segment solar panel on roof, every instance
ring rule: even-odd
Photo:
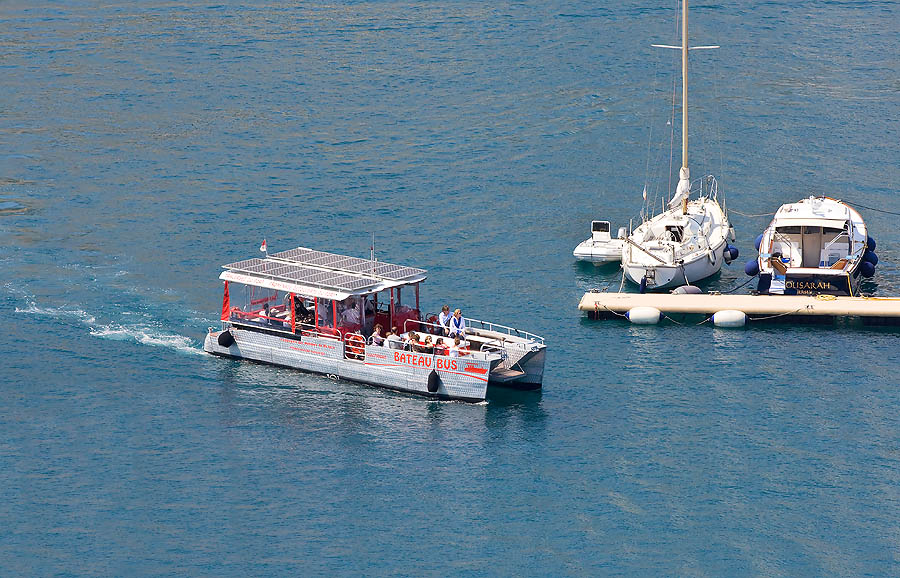
[[[412,276],[425,274],[426,270],[383,262],[377,262],[374,273],[372,273],[372,261],[363,259],[308,249],[301,247],[273,254],[273,257],[303,264],[341,270],[353,273],[371,274],[391,280],[398,281]]]
[[[263,262],[263,259],[255,258],[244,260],[234,263],[223,266],[226,268],[232,269],[242,269],[246,267],[251,266],[258,263]]]
[[[275,279],[309,285],[314,285],[348,291],[354,291],[378,285],[381,281],[372,277],[346,274],[338,270],[322,269],[306,265],[254,258],[227,265],[226,268],[243,273],[263,276]]]

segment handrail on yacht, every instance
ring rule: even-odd
[[[544,345],[544,338],[540,336],[526,331],[503,325],[470,318],[464,318],[468,328],[474,329],[473,324],[478,323],[481,330],[492,331],[500,333],[506,333],[511,336],[515,335]],[[408,320],[405,322],[415,322],[421,325],[438,329],[442,332],[445,327],[439,324],[425,321]],[[427,314],[426,318],[430,317],[434,314]],[[407,329],[404,323],[404,330],[408,330]]]
[[[481,329],[501,333],[505,332],[512,337],[514,332],[516,336],[521,337],[544,344],[544,338],[538,335],[526,331],[503,325],[485,321],[469,318],[465,318],[467,325],[471,325],[478,323]]]
[[[848,245],[852,245],[852,239],[847,231],[841,231],[830,241],[822,248],[823,251],[829,249],[836,243],[843,240],[847,241]]]
[[[662,259],[657,256],[634,241],[627,237],[624,240],[630,245],[635,247],[645,253],[652,257],[661,263],[665,264],[666,262]]]

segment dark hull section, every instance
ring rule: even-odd
[[[760,273],[758,289],[761,294],[812,295],[858,296],[858,271],[848,274],[835,275],[831,274],[792,274],[789,270],[784,277],[783,286],[783,292],[774,290],[776,285],[772,280],[771,274],[765,273]]]
[[[542,383],[530,383],[513,381],[507,382],[503,382],[489,381],[488,386],[490,388],[499,388],[522,391],[530,391],[542,389]]]

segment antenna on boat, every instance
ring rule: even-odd
[[[690,193],[690,172],[688,166],[688,108],[687,104],[688,82],[688,54],[689,50],[718,49],[719,45],[688,47],[688,0],[682,0],[682,30],[680,46],[653,44],[654,47],[682,50],[682,164],[679,175],[679,182],[674,196],[668,205],[671,209],[681,204],[686,211],[686,201]]]
[[[373,230],[372,235],[372,242],[370,247],[370,251],[372,266],[372,272],[374,275],[376,267],[375,248],[375,234]]]

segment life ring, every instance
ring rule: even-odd
[[[365,343],[363,338],[357,334],[352,334],[347,339],[347,356],[353,359],[364,359]]]

